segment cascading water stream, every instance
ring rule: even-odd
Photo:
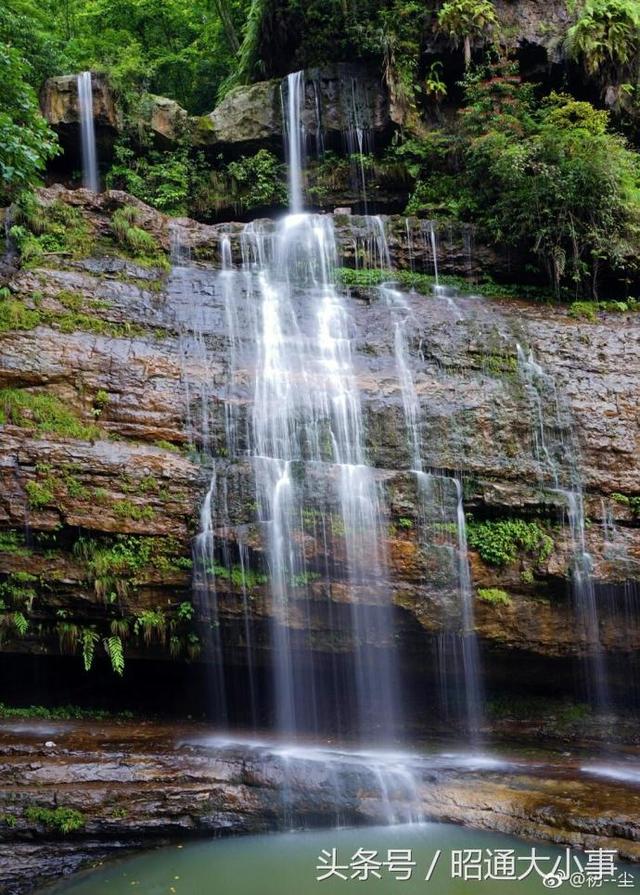
[[[90,71],[85,71],[77,76],[78,107],[80,120],[81,134],[81,148],[83,171],[83,187],[97,193],[100,188],[98,169],[97,152],[93,110],[92,76]]]
[[[274,622],[273,627],[276,702],[279,729],[291,735],[303,728],[319,729],[313,693],[320,684],[310,643],[294,643],[297,592],[321,571],[310,568],[299,538],[300,518],[330,527],[333,551],[340,557],[351,606],[350,633],[355,653],[354,667],[359,736],[363,736],[379,712],[390,734],[394,726],[396,690],[391,666],[376,647],[389,640],[391,624],[386,600],[375,595],[386,575],[383,542],[384,521],[375,478],[365,459],[359,392],[353,369],[351,319],[332,278],[336,264],[335,243],[330,218],[295,213],[280,221],[273,238],[273,258],[261,264],[266,254],[254,227],[246,230],[243,238],[256,265],[249,300],[257,305],[257,358],[250,447],[255,471],[259,514],[267,535]],[[372,609],[364,603],[374,596],[376,604]],[[320,499],[312,492],[315,486],[321,491]]]
[[[455,554],[454,576],[457,581],[459,608],[458,618],[459,634],[445,633],[440,637],[439,670],[442,680],[446,680],[449,670],[453,679],[459,681],[456,697],[456,714],[464,716],[464,723],[472,742],[476,740],[482,723],[483,704],[480,661],[474,622],[473,595],[469,564],[462,486],[457,478],[424,472],[420,431],[420,403],[410,363],[406,328],[413,315],[406,296],[390,284],[380,286],[380,292],[390,311],[393,323],[395,364],[401,393],[410,452],[411,468],[416,477],[418,501],[421,513],[419,524],[425,541],[432,537],[432,532],[451,524],[455,526],[457,541],[449,554]],[[375,225],[377,252],[383,270],[391,268],[390,255],[383,222],[377,217]],[[448,715],[448,694],[445,686],[441,697],[443,712]],[[442,522],[433,524],[439,514]],[[432,242],[434,263],[437,256]]]
[[[517,344],[518,369],[530,400],[533,418],[534,455],[546,477],[542,484],[560,495],[565,505],[573,558],[571,586],[579,632],[589,650],[585,665],[585,672],[587,696],[594,707],[601,712],[606,712],[610,705],[607,668],[601,641],[598,608],[592,576],[592,560],[586,546],[584,500],[579,470],[577,448],[573,441],[570,419],[563,418],[563,410],[554,381],[535,360],[532,352],[525,352],[521,345]],[[565,434],[567,430],[571,438],[567,441]]]
[[[287,75],[286,84],[281,91],[281,95],[283,110],[283,117],[286,140],[288,173],[289,201],[290,212],[295,214],[301,212],[303,207],[303,191],[302,178],[305,150],[305,135],[301,122],[305,99],[305,79],[303,70]]]

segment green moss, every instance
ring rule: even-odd
[[[117,243],[133,258],[140,263],[164,267],[169,266],[166,257],[160,245],[152,234],[138,226],[140,216],[138,210],[133,205],[125,205],[114,212],[111,223],[111,229]]]
[[[252,589],[268,582],[268,575],[250,569],[235,565],[230,567],[226,567],[219,564],[214,564],[214,566],[209,570],[216,578],[230,582],[234,587]]]
[[[112,505],[112,509],[117,516],[135,521],[150,521],[155,518],[156,513],[153,507],[149,506],[143,506],[136,504],[129,500],[116,501]]]
[[[174,444],[168,441],[160,439],[153,442],[155,446],[161,449],[175,453],[180,453],[180,448]]]
[[[494,605],[511,605],[512,599],[506,591],[498,588],[479,588],[477,592],[479,599],[483,602]]]
[[[25,815],[28,820],[34,823],[39,823],[49,829],[65,835],[83,829],[86,823],[85,817],[81,812],[71,808],[59,807],[53,809],[34,806],[31,806],[26,809]]]
[[[25,544],[24,535],[16,530],[11,530],[7,531],[0,531],[0,553],[18,556],[26,556],[30,555],[31,551]]]
[[[375,287],[385,282],[394,282],[406,289],[410,289],[427,296],[432,296],[435,284],[435,277],[427,274],[406,270],[387,270],[360,268],[337,268],[336,273],[337,283],[346,287],[365,289]],[[505,285],[496,283],[488,276],[473,284],[461,276],[439,276],[440,285],[450,286],[465,294],[477,294],[496,299],[509,299],[524,298],[540,301],[548,301],[551,297],[547,291],[537,287],[517,284]]]
[[[312,583],[321,579],[321,575],[316,572],[308,571],[300,573],[294,575],[291,582],[293,587],[305,587]]]
[[[628,507],[634,517],[640,517],[640,496],[632,496],[616,492],[615,492],[610,495],[612,500],[621,505]]]
[[[493,375],[511,374],[517,372],[517,361],[515,356],[501,353],[487,353],[482,356],[482,363],[484,370]]]
[[[93,236],[90,228],[80,210],[57,200],[47,205],[39,202],[33,195],[26,195],[17,203],[16,214],[16,224],[11,230],[11,234],[16,243],[21,254],[23,266],[32,267],[48,263],[49,258],[55,259],[60,256],[75,258],[84,257],[90,253],[93,243]]]
[[[48,506],[54,506],[56,503],[56,497],[53,491],[49,488],[35,481],[30,481],[26,483],[25,490],[29,507],[33,509],[42,509]]]
[[[35,310],[29,310],[21,301],[13,299],[4,298],[0,300],[0,332],[31,330],[40,324],[40,314]]]
[[[469,547],[477,551],[484,562],[490,565],[500,566],[513,564],[522,552],[532,556],[539,562],[543,562],[551,554],[553,547],[552,540],[537,522],[518,519],[506,519],[505,520],[478,522],[470,521],[467,528]]]
[[[61,290],[56,296],[56,300],[66,308],[69,310],[76,311],[80,310],[84,302],[83,296],[80,294],[72,292],[68,290]]]
[[[33,429],[40,435],[54,435],[81,440],[97,440],[103,435],[101,431],[96,425],[83,423],[69,406],[53,395],[24,390],[0,388],[0,424],[9,423],[20,427]]]
[[[106,720],[112,718],[129,719],[133,717],[132,713],[127,711],[114,713],[101,709],[87,709],[72,705],[65,705],[57,707],[49,707],[34,705],[23,707],[8,706],[0,701],[0,719],[31,719],[35,718],[46,720]]]

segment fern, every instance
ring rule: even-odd
[[[124,672],[125,662],[122,642],[119,636],[113,635],[103,640],[105,650],[110,658],[112,669],[117,675],[122,676]]]
[[[12,615],[13,624],[17,632],[20,637],[24,637],[28,630],[29,626],[29,621],[25,615],[21,612],[17,611]]]
[[[85,671],[89,671],[92,667],[95,651],[96,644],[99,639],[99,636],[95,630],[90,628],[84,628],[82,631],[82,635],[81,639],[82,643],[82,652]]]

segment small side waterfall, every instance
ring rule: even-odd
[[[584,639],[589,651],[585,664],[585,679],[587,695],[592,705],[600,711],[606,711],[610,704],[605,657],[600,638],[598,606],[592,577],[592,560],[586,547],[584,500],[580,475],[578,451],[567,410],[562,406],[555,383],[534,358],[532,352],[526,352],[518,343],[517,348],[518,367],[531,404],[533,421],[534,455],[545,475],[541,484],[560,495],[565,505],[573,558],[571,586],[579,635]]]
[[[452,704],[447,687],[442,688],[441,700],[443,713],[459,723],[462,719],[471,739],[476,740],[482,722],[483,704],[480,661],[474,622],[474,599],[469,564],[462,485],[457,477],[424,471],[420,427],[420,403],[411,367],[406,325],[413,319],[408,297],[389,284],[380,286],[380,293],[389,308],[393,322],[395,363],[401,395],[410,451],[411,471],[415,474],[420,517],[418,521],[421,541],[430,545],[450,527],[456,532],[456,541],[445,547],[445,556],[452,561],[451,573],[457,592],[458,613],[451,621],[452,630],[441,635],[439,646],[439,672],[442,682],[451,677],[457,684],[457,692]],[[388,270],[391,265],[384,225],[380,218],[374,218],[374,226],[376,251],[382,270]],[[436,258],[434,228],[431,232],[434,262]]]
[[[78,106],[81,130],[81,147],[83,170],[83,187],[97,193],[100,189],[95,131],[93,112],[92,76],[90,71],[85,71],[77,76]]]

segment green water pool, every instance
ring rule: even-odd
[[[526,842],[504,835],[445,824],[427,823],[419,825],[385,826],[271,834],[203,841],[152,850],[90,870],[46,889],[47,895],[123,895],[137,892],[146,895],[298,895],[371,891],[377,895],[415,895],[461,895],[466,892],[481,895],[525,895],[557,889],[564,892],[632,890],[640,885],[640,870],[615,860],[615,870],[610,866],[615,857],[602,852],[587,853]],[[603,884],[592,883],[600,874]],[[336,871],[321,880],[332,867]]]

